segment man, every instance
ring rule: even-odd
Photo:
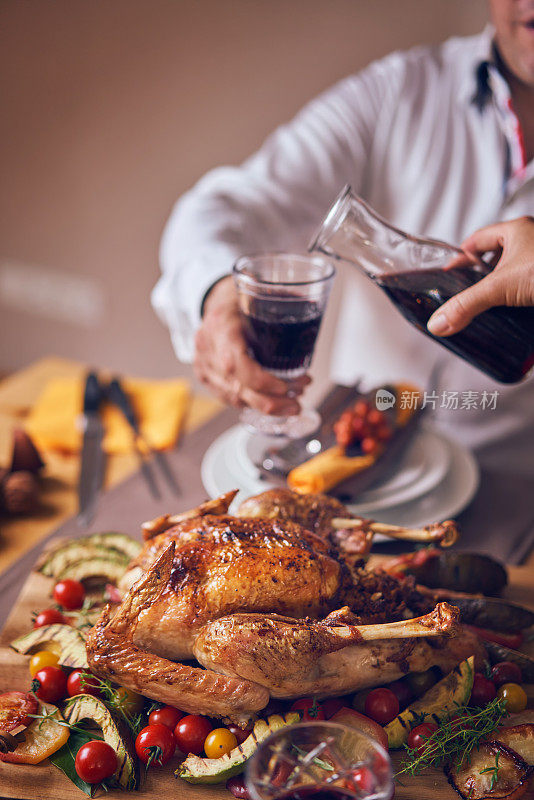
[[[242,167],[213,170],[178,202],[167,225],[161,247],[162,276],[153,293],[153,304],[169,327],[178,358],[195,361],[196,374],[217,394],[235,405],[249,405],[269,414],[296,414],[299,404],[283,382],[266,373],[248,357],[243,341],[232,280],[228,276],[235,258],[244,253],[272,250],[302,251],[343,185],[347,183],[384,217],[402,230],[458,243],[478,227],[534,213],[534,0],[488,0],[493,25],[478,36],[452,39],[437,47],[419,47],[404,53],[394,53],[343,81],[306,106],[289,124],[280,127]],[[336,336],[332,350],[332,378],[346,383],[364,375],[371,384],[385,379],[411,379],[425,385],[436,362],[442,368],[438,396],[446,389],[477,393],[499,391],[497,410],[436,407],[435,421],[451,435],[475,448],[480,460],[490,468],[506,463],[534,480],[534,381],[530,379],[515,387],[501,387],[409,326],[372,283],[347,267],[343,279]]]

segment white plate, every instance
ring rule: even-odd
[[[350,510],[360,515],[408,502],[425,494],[438,485],[444,478],[450,466],[451,454],[449,441],[432,430],[422,427],[416,435],[404,454],[396,472],[387,480],[374,489],[361,493],[357,503],[349,504]]]
[[[426,493],[436,486],[446,475],[450,461],[449,441],[429,429],[421,428],[406,451],[395,473],[376,488],[361,493],[357,503],[350,505],[352,511],[363,514],[407,502]],[[265,490],[272,484],[262,477],[248,455],[248,445],[253,434],[244,426],[236,425],[224,432],[207,450],[202,463],[201,472],[204,485],[211,496],[215,497],[233,488],[238,488],[248,496]]]
[[[444,480],[435,488],[427,494],[408,503],[378,511],[374,516],[377,521],[407,527],[421,527],[430,523],[456,517],[461,511],[467,507],[478,489],[480,477],[479,468],[477,463],[471,452],[457,443],[449,440],[451,451],[451,460],[450,467]],[[378,541],[377,535],[374,541]]]
[[[401,502],[386,504],[380,499],[381,508],[361,504],[350,506],[351,510],[365,508],[377,521],[408,527],[419,527],[432,522],[454,517],[467,506],[475,494],[479,484],[479,468],[471,452],[459,444],[429,429],[422,429],[416,452],[421,444],[426,452],[440,454],[437,463],[443,464],[442,447],[447,449],[445,473],[433,487]],[[235,505],[250,496],[270,488],[270,484],[262,478],[257,470],[246,457],[246,444],[249,433],[240,426],[234,426],[221,435],[206,451],[201,468],[202,481],[209,495],[214,497],[236,488],[240,490]],[[398,477],[397,492],[392,497],[402,494],[400,488],[403,484],[414,495],[410,483]],[[444,469],[434,464],[434,476]],[[419,483],[419,488],[429,484],[423,477]],[[375,541],[387,538],[376,536]],[[394,486],[397,478],[391,478]],[[384,489],[385,484],[374,491]]]

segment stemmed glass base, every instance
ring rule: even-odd
[[[318,412],[312,408],[302,410],[298,415],[288,416],[269,416],[251,408],[244,408],[240,415],[240,421],[254,432],[272,436],[277,436],[295,439],[310,435],[317,430],[321,422],[321,418]]]

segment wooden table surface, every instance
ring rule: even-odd
[[[47,465],[43,496],[44,510],[30,518],[0,519],[0,572],[8,567],[75,513],[77,502],[76,488],[80,458],[44,452]],[[46,358],[0,382],[0,465],[6,464],[9,457],[12,428],[23,423],[26,414],[50,377],[79,375],[88,368],[81,364],[57,358]],[[26,800],[75,800],[83,795],[47,761],[35,768],[0,764],[0,797],[19,798]],[[31,610],[42,603],[44,578],[34,575],[29,577],[21,596],[13,609],[0,639],[0,692],[12,688],[24,688],[27,682],[27,658],[20,656],[5,646],[12,638],[27,629]],[[231,797],[223,787],[190,786],[173,778],[171,770],[164,773],[152,772],[136,797],[149,799],[164,794],[184,800],[225,800]],[[434,772],[421,778],[407,780],[404,786],[397,789],[397,797],[407,800],[417,796],[418,800],[454,800],[457,796],[440,773]],[[509,568],[510,583],[505,593],[518,602],[534,607],[534,554],[526,566]],[[109,457],[106,478],[107,489],[118,484],[137,470],[137,458],[133,455]],[[195,397],[184,433],[200,426],[214,415],[222,406],[209,398]],[[126,795],[113,792],[109,797],[117,799]]]
[[[79,457],[52,452],[42,452],[46,465],[43,476],[42,508],[32,516],[20,517],[0,517],[0,574],[38,542],[43,539],[77,511],[77,485],[79,469]],[[87,370],[87,365],[59,358],[49,357],[38,361],[26,368],[0,381],[0,466],[7,466],[11,452],[12,429],[23,424],[25,417],[50,378],[82,376]],[[109,488],[118,484],[138,469],[137,456],[133,453],[109,456],[107,460],[105,487]],[[184,434],[202,425],[222,408],[219,402],[210,397],[194,395],[186,422]]]

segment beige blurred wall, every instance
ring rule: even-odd
[[[155,377],[189,370],[175,360],[167,334],[150,309],[149,293],[158,276],[157,252],[160,233],[173,201],[209,168],[221,163],[237,163],[254,150],[275,125],[293,115],[304,102],[331,83],[393,49],[479,31],[487,18],[485,0],[4,0],[0,4],[0,71],[1,95],[0,158],[0,372],[12,370],[50,352],[129,372]]]

